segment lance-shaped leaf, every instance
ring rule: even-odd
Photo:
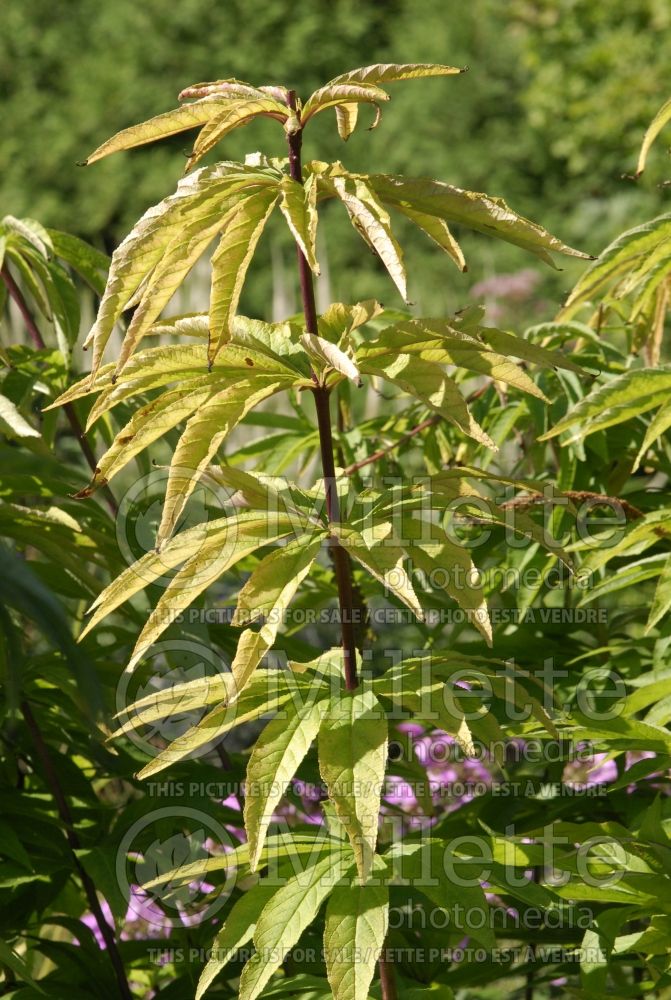
[[[400,543],[395,542],[391,522],[383,524],[376,524],[377,540],[367,538],[365,533],[360,533],[349,527],[332,524],[330,530],[348,551],[352,558],[358,562],[413,612],[420,621],[424,620],[424,613],[404,564],[407,557]]]
[[[259,632],[247,631],[241,636],[231,668],[238,692],[242,690],[265,654],[273,645],[287,608],[312,565],[326,536],[325,530],[301,535],[285,546],[263,558],[240,592],[234,616],[233,625],[247,624],[259,617],[266,618]]]
[[[315,334],[308,333],[301,336],[301,343],[312,363],[313,369],[319,377],[322,385],[329,371],[335,371],[350,379],[360,388],[362,382],[359,370],[351,357],[330,341],[326,340]]]
[[[469,620],[476,626],[490,646],[492,642],[492,631],[486,602],[478,575],[467,549],[450,540],[443,529],[435,524],[406,517],[403,521],[404,548],[413,567],[425,573],[428,579],[439,579],[444,582],[444,589],[469,616]]]
[[[465,72],[465,68],[457,68],[441,64],[423,63],[412,63],[410,64],[375,64],[355,69],[340,75],[330,81],[330,85],[346,83],[357,83],[378,84],[416,78],[421,78],[459,74]]]
[[[345,206],[354,226],[383,262],[403,299],[407,300],[406,276],[402,251],[392,233],[388,214],[371,189],[363,180],[336,175],[333,179],[333,185],[338,196]]]
[[[235,955],[238,950],[252,939],[258,918],[261,912],[277,890],[277,885],[260,882],[244,893],[236,902],[226,917],[214,940],[209,959],[200,976],[194,1000],[201,1000],[214,980]]]
[[[199,751],[205,746],[213,744],[237,726],[274,713],[289,702],[292,694],[278,670],[265,670],[261,668],[257,670],[247,687],[238,695],[233,684],[229,696],[223,699],[197,723],[173,741],[142,769],[138,776],[143,779],[157,773]]]
[[[241,202],[227,222],[226,228],[212,259],[212,280],[210,300],[210,337],[208,349],[208,358],[211,365],[222,346],[230,339],[232,323],[248,267],[263,229],[277,200],[277,192],[273,190],[259,190],[257,194]]]
[[[438,181],[427,179],[408,180],[400,176],[388,175],[369,175],[366,180],[383,202],[391,206],[408,207],[415,211],[456,223],[501,239],[530,251],[554,267],[551,251],[590,260],[589,255],[568,246],[540,226],[514,212],[503,199],[476,192],[466,191]]]
[[[323,704],[318,700],[298,709],[292,705],[265,726],[252,751],[247,768],[245,786],[244,822],[250,846],[250,867],[255,870],[270,822],[275,811],[319,730],[323,713]]]
[[[87,487],[76,494],[78,499],[86,498],[106,483],[152,442],[162,437],[170,430],[187,418],[218,390],[210,376],[203,376],[202,379],[195,379],[184,387],[169,390],[136,411],[126,425],[119,431],[110,447],[98,461],[93,479]]]
[[[311,269],[318,276],[320,272],[319,265],[316,259],[316,234],[318,217],[316,207],[317,182],[315,175],[309,175],[304,186],[285,174],[280,185],[280,208],[295,239]]]
[[[406,353],[372,358],[364,358],[359,361],[360,372],[379,376],[397,385],[405,392],[417,398],[454,424],[462,431],[493,450],[498,450],[496,445],[471,414],[467,404],[453,379],[438,365]]]
[[[644,171],[649,151],[656,138],[671,119],[671,98],[662,105],[646,131],[639,155],[636,172],[636,176],[640,176]]]
[[[239,127],[249,124],[252,120],[258,117],[271,117],[284,122],[288,116],[288,110],[271,97],[262,94],[258,97],[252,97],[246,100],[229,101],[223,113],[209,120],[199,134],[185,168],[185,173],[189,170],[211,149],[228,134]]]
[[[387,720],[384,712],[371,690],[345,693],[331,700],[319,731],[318,743],[319,769],[339,819],[346,829],[354,854],[360,879],[366,881],[372,867],[377,837],[381,793],[387,758]]]
[[[262,559],[240,591],[232,623],[237,626],[248,625],[260,618],[265,620],[261,630],[272,642],[282,621],[283,614],[301,583],[308,573],[327,535],[326,529],[322,529],[301,535]]]
[[[254,512],[244,512],[237,515],[199,524],[175,536],[160,551],[150,551],[113,580],[98,597],[89,610],[94,613],[80,637],[84,636],[102,619],[149,584],[154,582],[182,564],[190,565],[183,579],[188,588],[198,585],[201,591],[230,565],[229,559],[236,561],[246,552],[253,551],[291,532],[292,526],[289,519],[280,515],[272,517]],[[180,588],[179,573],[170,584],[173,595]],[[239,542],[241,555],[235,551]],[[201,560],[199,569],[194,563]],[[166,616],[164,627],[169,624]]]
[[[369,988],[374,976],[376,963],[384,945],[388,926],[389,893],[386,885],[369,884],[338,886],[329,897],[326,909],[324,936],[324,951],[328,978],[335,1000],[368,1000]]]
[[[219,576],[246,556],[268,543],[285,536],[290,533],[289,520],[280,516],[275,521],[270,517],[256,514],[248,521],[241,515],[227,519],[230,523],[229,532],[221,531],[219,550],[213,553],[210,538],[186,561],[167,586],[149,617],[135,645],[127,670],[131,670],[174,619],[184,610]]]
[[[453,365],[509,384],[546,401],[546,397],[521,367],[503,355],[490,350],[487,345],[441,320],[411,320],[385,329],[378,338],[361,345],[357,353],[357,359],[375,360],[389,356],[396,360],[401,355],[409,355],[427,362],[443,365]]]
[[[329,108],[343,105],[348,106],[364,103],[372,103],[385,102],[389,100],[389,95],[383,90],[373,84],[339,83],[330,83],[314,92],[304,106],[301,112],[301,120],[304,126],[316,114]]]
[[[115,324],[128,304],[143,285],[143,294],[155,269],[162,261],[168,247],[178,246],[187,224],[194,224],[197,233],[199,219],[207,226],[219,217],[223,224],[228,203],[251,185],[275,185],[280,177],[274,172],[228,162],[200,170],[179,182],[175,193],[149,209],[114,252],[105,291],[95,323],[85,341],[85,348],[93,345],[92,380],[97,373],[105,346]]]
[[[258,919],[253,937],[256,953],[248,962],[242,972],[238,994],[239,1000],[255,1000],[263,990],[275,971],[279,968],[290,950],[313,920],[323,902],[335,887],[351,863],[351,854],[335,846],[330,853],[316,862],[305,871],[288,880],[265,906]]]
[[[99,146],[86,160],[87,166],[112,153],[139,146],[201,126],[213,118],[220,116],[230,107],[230,102],[217,95],[207,96],[190,104],[185,104],[146,121],[123,130]]]
[[[258,376],[236,382],[206,400],[189,420],[175,450],[171,463],[161,521],[157,535],[157,546],[161,547],[174,530],[189,498],[222,442],[243,417],[260,402],[293,382],[266,376]]]
[[[406,711],[411,712],[417,721],[424,721],[453,735],[467,756],[476,756],[471,727],[453,689],[441,679],[432,676],[430,661],[407,660],[390,669],[381,677],[373,680],[373,689],[379,697],[390,700]]]
[[[235,78],[227,78],[222,80],[199,82],[188,86],[179,93],[178,97],[180,101],[193,98],[198,98],[214,94],[227,98],[245,97],[249,98],[253,97],[260,98],[264,93],[269,93],[271,88],[258,88],[253,85]],[[286,102],[283,101],[284,108],[286,112]]]
[[[569,430],[574,430],[572,441],[581,439],[595,432],[626,421],[668,401],[668,395],[671,388],[671,365],[652,369],[643,368],[631,369],[597,387],[573,407],[567,415],[538,440],[546,440]]]

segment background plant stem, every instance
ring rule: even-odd
[[[3,266],[0,272],[0,276],[23,318],[29,335],[36,349],[43,351],[47,346],[21,291],[7,267]],[[63,407],[71,428],[91,471],[95,474],[97,466],[96,458],[74,408],[71,403],[65,403]],[[108,486],[104,486],[103,493],[107,503],[114,517],[119,512],[115,499]]]

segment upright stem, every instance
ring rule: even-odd
[[[23,318],[29,335],[37,350],[45,349],[46,345],[39,329],[21,291],[5,264],[0,271],[0,276]],[[72,430],[90,469],[95,474],[97,467],[97,462],[93,451],[75,411],[71,403],[65,403],[63,407],[69,423]],[[118,513],[116,501],[108,486],[102,488],[107,502],[113,515]]]
[[[76,852],[82,847],[75,829],[71,812],[48,749],[28,701],[22,701],[21,710],[32,738],[34,749],[41,762],[46,781],[55,801],[57,810],[64,828],[66,838],[72,852],[74,864],[77,869],[90,908],[106,947],[118,983],[119,995],[123,1000],[133,1000],[113,928],[106,921],[99,901],[94,883],[80,861]]]
[[[397,1000],[397,991],[394,970],[392,961],[383,954],[379,958],[378,963],[382,1000]]]
[[[358,686],[356,667],[356,645],[354,624],[351,562],[348,553],[335,536],[331,538],[331,549],[338,592],[346,689],[353,690]],[[325,492],[327,517],[330,524],[340,523],[340,508],[337,490],[330,408],[330,389],[316,384],[312,390],[315,400]],[[309,265],[299,245],[297,243],[297,257],[303,309],[307,333],[318,334],[318,329],[313,280]],[[288,135],[290,175],[296,182],[303,184],[301,160],[302,131],[301,127]],[[294,91],[289,91],[289,106],[296,111],[296,96]]]

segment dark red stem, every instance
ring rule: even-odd
[[[354,624],[351,561],[347,552],[336,537],[331,537],[331,550],[338,592],[346,689],[353,690],[358,686],[356,664],[356,645]],[[330,389],[316,384],[312,390],[315,399],[325,491],[327,517],[330,524],[340,524],[340,511],[336,480],[330,406]],[[318,329],[313,280],[309,265],[301,249],[297,243],[297,257],[303,309],[307,333],[318,334]],[[301,159],[302,129],[298,127],[288,135],[290,175],[296,182],[303,184]],[[294,91],[289,91],[289,106],[296,111],[296,96]]]

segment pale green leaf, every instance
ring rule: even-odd
[[[323,704],[317,700],[297,710],[291,707],[267,724],[254,745],[247,768],[245,786],[244,822],[250,847],[250,867],[255,871],[268,828],[274,813],[319,730],[323,712]]]
[[[230,102],[215,94],[210,96],[206,96],[190,104],[186,104],[141,123],[122,130],[97,148],[86,160],[87,166],[114,152],[132,148],[161,139],[201,126],[213,118],[218,117],[225,113],[230,106]]]
[[[464,256],[460,246],[450,231],[448,226],[444,219],[429,215],[418,211],[405,204],[397,203],[395,207],[405,215],[419,228],[424,232],[443,250],[450,256],[461,271],[465,272],[467,268]]]
[[[201,1000],[214,980],[241,947],[252,939],[258,918],[261,912],[277,890],[277,885],[260,882],[244,893],[227,915],[213,942],[209,959],[200,976],[194,1000]]]
[[[301,112],[301,120],[303,125],[307,124],[311,117],[331,107],[364,103],[372,103],[385,102],[389,100],[389,95],[382,89],[370,83],[331,82],[313,93],[304,106]]]
[[[412,63],[410,64],[376,64],[355,69],[340,75],[329,82],[333,85],[344,83],[357,83],[376,84],[416,78],[421,78],[459,74],[465,72],[464,68],[458,68],[440,64],[426,63]]]
[[[395,539],[391,522],[375,524],[375,536],[367,538],[365,532],[360,533],[349,527],[333,524],[330,529],[354,560],[359,563],[413,612],[419,621],[424,621],[424,612],[415,592],[409,575],[405,568],[406,554],[400,543]]]
[[[662,105],[646,131],[641,148],[637,165],[636,175],[640,176],[643,172],[645,168],[648,153],[653,143],[662,130],[668,123],[671,119],[671,98]]]
[[[211,365],[221,348],[231,337],[231,327],[246,274],[258,241],[277,200],[277,193],[274,189],[266,190],[260,189],[257,193],[241,202],[231,214],[218,246],[212,258],[212,279],[209,316],[210,324],[208,358]]]
[[[671,608],[671,556],[669,556],[663,566],[656,588],[653,598],[646,627],[646,632],[648,632],[668,613]]]
[[[333,183],[336,193],[345,206],[354,226],[379,257],[389,273],[404,301],[407,300],[406,275],[402,251],[392,233],[388,214],[363,179],[339,176],[334,176]]]
[[[284,122],[288,115],[287,108],[280,104],[271,97],[262,94],[258,97],[251,97],[250,99],[230,101],[223,112],[207,122],[199,134],[185,168],[185,172],[189,170],[211,149],[228,134],[239,127],[249,124],[252,120],[260,116],[271,117]]]
[[[344,850],[334,850],[303,872],[288,880],[277,892],[263,910],[258,919],[253,937],[256,953],[248,962],[242,972],[238,994],[239,1000],[255,1000],[281,965],[289,951],[314,919],[324,900],[337,884],[351,863],[350,856]]]
[[[338,132],[342,140],[346,141],[355,130],[358,118],[359,106],[357,103],[338,104],[335,109]]]
[[[387,722],[385,713],[371,690],[344,693],[330,701],[322,722],[318,739],[319,769],[338,817],[346,829],[356,860],[358,873],[362,881],[366,881],[372,868],[377,838],[381,793],[387,758]]]
[[[161,520],[157,534],[157,546],[161,547],[174,531],[189,498],[216,452],[227,436],[243,417],[260,402],[290,384],[289,380],[281,380],[266,376],[251,376],[227,387],[204,401],[187,423],[173,454],[171,462]]]
[[[279,206],[286,220],[290,230],[314,274],[319,275],[320,271],[316,256],[316,240],[317,214],[314,199],[317,189],[314,175],[310,175],[305,186],[286,175],[282,179],[280,187],[281,196]]]
[[[327,903],[324,934],[324,950],[328,978],[335,1000],[368,1000],[368,991],[374,976],[376,963],[384,945],[388,924],[389,893],[386,886],[373,884],[340,886],[333,891]]]
[[[6,396],[0,394],[0,430],[11,437],[28,438],[26,437],[40,438],[40,432],[29,424],[19,411],[15,404]]]
[[[671,425],[671,400],[662,405],[652,419],[646,430],[644,438],[635,460],[632,472],[636,471],[651,445],[664,435]]]
[[[331,370],[340,373],[360,387],[362,383],[360,373],[352,358],[333,343],[315,334],[307,333],[301,336],[301,343],[312,363],[315,371],[320,378],[320,383],[324,384],[325,378]]]
[[[442,182],[428,179],[409,180],[400,176],[388,175],[369,175],[367,181],[384,203],[402,210],[405,206],[424,214],[444,219],[504,240],[532,252],[554,267],[551,251],[590,260],[589,255],[568,246],[541,227],[513,211],[503,200],[481,193],[463,190]]]

